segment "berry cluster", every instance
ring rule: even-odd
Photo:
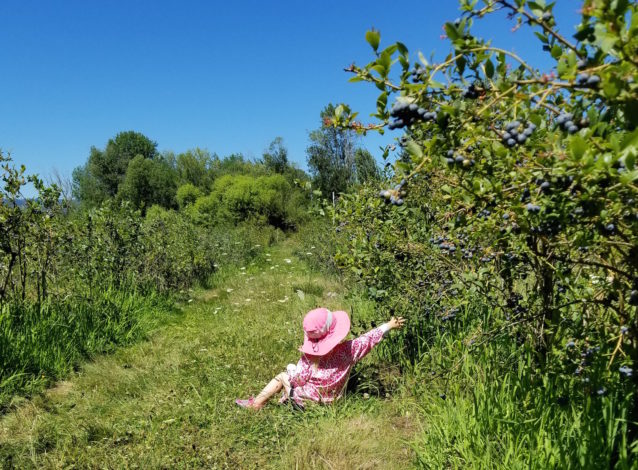
[[[455,164],[466,167],[472,166],[476,163],[473,159],[469,159],[461,155],[453,153],[455,151],[451,149],[447,151],[447,156],[446,161],[448,165],[453,165]]]
[[[575,80],[575,84],[580,87],[585,87],[592,88],[598,86],[601,80],[599,76],[595,75],[590,75],[584,72],[578,74]]]
[[[460,311],[460,308],[456,307],[449,310],[449,312],[447,314],[442,317],[441,316],[441,321],[445,322],[446,321],[453,320]]]
[[[556,119],[556,124],[560,126],[564,130],[571,134],[578,132],[581,128],[585,128],[589,125],[589,121],[585,118],[581,119],[577,124],[573,119],[574,117],[572,113],[561,113]]]
[[[535,214],[540,212],[540,206],[531,203],[527,203],[525,207],[528,212]]]
[[[416,68],[412,70],[411,75],[412,80],[416,83],[416,82],[420,81],[420,77],[426,72],[426,69],[419,66],[419,67]]]
[[[471,84],[463,91],[462,96],[463,98],[472,99],[476,99],[479,97],[479,93],[474,84]]]
[[[632,377],[633,373],[633,370],[629,367],[625,366],[621,366],[619,369],[619,372],[627,377]]]
[[[384,199],[385,201],[397,206],[401,206],[404,202],[403,198],[407,193],[403,188],[406,183],[406,179],[402,179],[400,183],[396,185],[393,189],[384,189],[379,192],[379,197]]]
[[[527,123],[526,125],[522,125],[519,121],[516,120],[505,124],[505,131],[501,136],[503,143],[509,147],[513,147],[519,144],[524,144],[529,137],[533,134],[537,126],[532,123]]]
[[[437,116],[436,112],[430,112],[414,103],[396,102],[391,109],[390,114],[393,120],[388,127],[389,130],[399,129],[413,124],[419,121],[430,121],[435,120]]]

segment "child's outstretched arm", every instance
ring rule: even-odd
[[[370,352],[374,346],[379,343],[384,336],[391,330],[401,328],[404,324],[406,320],[402,317],[392,317],[391,320],[355,339],[351,341],[351,354],[354,362],[357,362]]]

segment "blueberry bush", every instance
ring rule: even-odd
[[[453,375],[466,368],[466,385],[475,396],[474,420],[483,404],[496,403],[498,382],[515,388],[502,399],[520,399],[522,412],[511,419],[530,453],[523,461],[533,467],[573,466],[635,468],[638,451],[638,316],[638,212],[636,208],[638,139],[638,7],[631,1],[585,0],[581,20],[571,38],[561,33],[552,11],[554,3],[537,0],[460,0],[461,17],[444,25],[451,52],[440,62],[429,61],[420,53],[414,58],[400,41],[382,49],[379,31],[371,30],[365,36],[375,55],[368,65],[347,67],[353,81],[372,83],[379,91],[374,123],[362,124],[347,105],[338,106],[329,124],[363,133],[402,130],[400,138],[384,147],[384,159],[400,149],[392,181],[382,187],[369,186],[341,200],[334,213],[340,240],[335,257],[341,268],[355,276],[383,308],[405,315],[411,320],[404,336],[386,346],[386,354],[435,377]],[[549,70],[538,70],[520,56],[472,34],[473,23],[503,11],[517,28],[531,28],[553,65]],[[496,385],[482,395],[470,364],[476,364]],[[488,413],[480,426],[502,430]],[[532,442],[542,429],[552,444]],[[439,368],[429,369],[433,357],[439,357]],[[520,423],[548,418],[544,425]],[[569,436],[560,420],[571,423]]]

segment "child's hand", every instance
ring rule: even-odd
[[[400,328],[404,325],[405,321],[406,320],[402,317],[392,317],[390,321],[388,322],[388,326],[392,329],[396,329]]]

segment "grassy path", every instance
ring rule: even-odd
[[[313,272],[293,255],[293,245],[285,244],[265,251],[263,257],[243,270],[221,270],[216,281],[217,289],[193,293],[193,300],[151,333],[148,340],[86,364],[82,370],[43,395],[17,405],[13,411],[0,419],[0,464],[5,468],[134,468],[411,468],[414,457],[407,443],[420,430],[415,411],[407,398],[378,399],[349,396],[333,407],[315,407],[303,414],[273,403],[257,414],[234,406],[234,398],[257,392],[268,379],[299,358],[296,349],[301,339],[301,319],[306,311],[316,306],[344,307],[344,292],[339,283]]]

